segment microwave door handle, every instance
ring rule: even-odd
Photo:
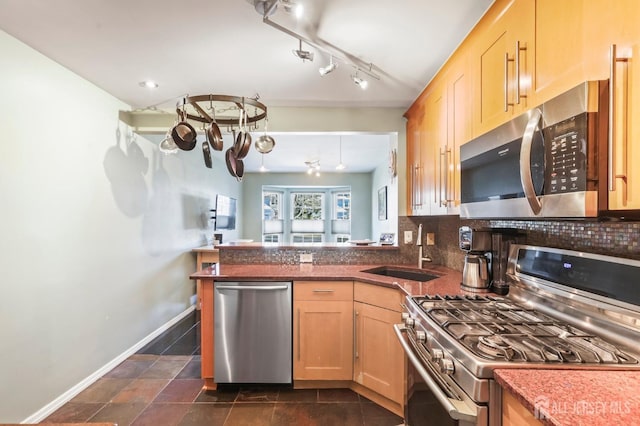
[[[537,108],[532,110],[532,114],[526,126],[522,141],[520,156],[520,166],[521,182],[525,196],[534,214],[538,215],[542,208],[541,203],[535,192],[531,170],[531,154],[533,138],[541,120],[542,116],[542,112]]]

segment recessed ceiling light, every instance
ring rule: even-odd
[[[159,87],[158,83],[155,82],[151,80],[147,80],[139,82],[139,86],[144,88],[153,89],[157,88]]]

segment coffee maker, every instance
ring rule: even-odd
[[[491,284],[491,260],[492,238],[491,230],[487,229],[476,229],[466,226],[459,227],[459,245],[460,249],[467,252],[465,256],[461,286],[465,290],[475,292],[488,292]]]
[[[509,288],[506,273],[510,244],[522,244],[525,240],[525,234],[515,229],[507,228],[492,228],[491,257],[491,273],[492,279],[490,288],[492,292],[502,295],[507,295]]]

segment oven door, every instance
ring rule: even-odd
[[[428,356],[408,331],[404,324],[394,324],[394,331],[417,376],[427,386],[422,386],[421,381],[415,380],[408,392],[405,410],[405,424],[409,426],[426,425],[469,425],[484,426],[488,424],[488,408],[474,403],[462,390],[458,389],[433,367],[427,359]],[[413,381],[408,380],[409,385]]]

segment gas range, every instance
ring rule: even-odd
[[[404,324],[396,325],[396,331],[413,366],[452,418],[467,424],[498,424],[500,391],[493,378],[493,370],[508,368],[581,369],[640,369],[640,299],[640,292],[632,288],[640,272],[640,262],[631,260],[551,248],[515,245],[511,249],[508,266],[510,285],[509,296],[471,295],[437,295],[407,296],[405,301]]]

